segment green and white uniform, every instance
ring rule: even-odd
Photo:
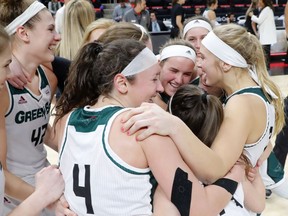
[[[254,95],[262,100],[266,107],[266,126],[265,130],[260,138],[257,142],[250,144],[245,144],[244,149],[244,153],[249,159],[252,165],[255,166],[260,156],[263,152],[267,146],[272,135],[275,123],[275,109],[273,105],[268,101],[264,94],[262,90],[259,86],[254,87],[250,87],[242,89],[234,93],[227,98],[224,105],[228,102],[229,99],[235,95],[243,94],[247,94]],[[244,196],[242,184],[240,184],[237,189],[231,200],[225,208],[220,215],[228,216],[241,216],[256,215],[256,213],[248,211],[244,206]]]
[[[21,178],[29,184],[34,185],[35,183],[35,174],[49,164],[47,160],[47,153],[43,144],[43,139],[49,121],[51,97],[51,89],[47,78],[44,71],[41,67],[38,67],[37,72],[39,79],[39,90],[40,94],[36,95],[26,88],[22,90],[15,88],[6,81],[6,85],[9,93],[10,103],[9,108],[5,116],[7,136],[7,167],[10,172]],[[9,202],[5,204],[5,213],[9,212],[19,204],[19,202],[10,198],[9,197]]]
[[[60,168],[65,181],[65,196],[72,210],[81,215],[113,216],[144,215],[152,215],[151,197],[152,183],[151,172],[149,168],[142,169],[134,167],[128,164],[115,153],[110,146],[108,139],[111,126],[115,118],[126,109],[116,106],[109,106],[101,108],[93,109],[88,107],[76,109],[70,115],[66,123],[64,135],[59,155]],[[118,144],[121,145],[121,139]]]
[[[284,173],[284,169],[275,155],[273,151],[272,151],[267,160],[264,161],[259,170],[261,176],[266,189],[270,189],[276,194],[284,198],[288,199],[288,181]],[[263,92],[262,93],[258,91],[258,95],[262,98],[266,105],[267,115],[266,119],[267,119],[266,127],[265,131],[260,139],[256,143],[250,144],[246,144],[244,148],[246,154],[251,161],[254,167],[258,159],[258,155],[261,155],[263,147],[266,147],[272,135],[275,122],[275,110],[273,106],[268,101]],[[244,94],[248,90],[243,90]],[[249,90],[251,94],[252,90]]]
[[[258,140],[257,142],[248,144],[245,144],[244,148],[244,152],[247,157],[248,157],[253,167],[254,166],[255,166],[259,158],[267,146],[273,133],[274,128],[275,124],[275,110],[274,106],[270,103],[259,86],[254,86],[256,87],[250,87],[242,89],[236,92],[231,95],[226,99],[225,104],[227,103],[227,102],[233,95],[246,94],[254,95],[262,100],[266,107],[266,125],[265,130],[262,135]]]

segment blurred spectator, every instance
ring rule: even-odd
[[[270,0],[259,0],[258,3],[258,7],[260,10],[259,18],[251,12],[250,11],[249,16],[251,16],[251,20],[256,23],[258,24],[259,38],[261,44],[265,53],[267,70],[269,71],[270,69],[270,62],[271,58],[270,53],[271,49],[271,45],[277,42],[277,38],[276,27],[274,17],[274,11],[273,2]]]
[[[287,96],[284,101],[285,107],[284,106],[285,118],[285,124],[281,131],[277,136],[275,141],[275,145],[273,149],[275,155],[283,167],[285,166],[287,156],[288,152],[288,96]]]
[[[55,29],[57,33],[61,34],[63,26],[64,18],[65,5],[71,0],[64,0],[64,5],[59,9],[57,11],[55,15]]]
[[[215,11],[218,7],[218,0],[207,0],[207,7],[203,13],[203,16],[209,20],[210,20],[210,21],[214,27],[218,25],[221,25],[217,22],[216,18],[216,14]]]
[[[122,19],[125,13],[130,9],[131,9],[131,6],[130,5],[125,3],[125,0],[120,0],[119,3],[114,9],[112,16],[114,20],[118,22],[122,21]]]
[[[63,30],[61,36],[61,40],[58,44],[55,51],[55,55],[71,60],[73,59],[81,46],[85,30],[87,26],[95,20],[95,12],[93,6],[90,1],[84,0],[70,0],[67,4],[65,8],[65,14],[63,26]]]
[[[257,4],[258,0],[252,0],[250,5],[246,12],[245,19],[246,17],[244,26],[246,27],[247,31],[257,36],[258,36],[256,23],[254,22],[252,22],[251,17],[249,15],[250,12],[252,11],[254,15],[258,16],[258,11]]]
[[[163,21],[157,19],[156,14],[156,12],[154,11],[150,11],[150,22],[148,27],[148,31],[153,32],[167,31],[168,30],[164,23],[163,22]]]
[[[145,29],[148,29],[148,24],[150,23],[150,19],[149,12],[150,11],[146,10],[146,0],[135,0],[135,7],[130,9],[124,14],[123,21],[128,22],[134,23],[142,25]]]
[[[229,13],[226,15],[226,19],[227,23],[236,23],[236,21],[235,14],[233,13]]]
[[[96,10],[96,16],[97,18],[101,18],[104,17],[104,6],[102,4],[101,0],[91,0],[91,1],[93,5]]]
[[[193,15],[197,16],[201,16],[202,14],[200,7],[195,7],[194,13],[196,13]]]
[[[171,20],[172,27],[171,29],[170,38],[177,38],[179,37],[179,33],[183,31],[184,14],[184,10],[182,6],[184,3],[185,5],[185,0],[172,0]]]
[[[52,0],[48,2],[48,9],[51,13],[54,17],[56,13],[58,9],[59,9],[63,6],[61,4],[58,0]]]

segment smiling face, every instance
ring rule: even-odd
[[[6,81],[7,75],[10,72],[9,65],[11,62],[11,47],[9,42],[5,49],[4,48],[0,54],[0,92],[3,89],[5,81]]]
[[[220,60],[202,45],[201,46],[200,51],[201,55],[201,59],[197,62],[197,66],[198,66],[201,72],[201,74],[200,75],[202,84],[212,87],[218,87],[218,85],[217,85],[222,79],[223,73],[220,67],[220,63],[219,65]]]
[[[54,50],[57,44],[61,39],[60,35],[55,31],[55,23],[53,18],[51,14],[48,10],[42,10],[39,14],[40,20],[34,23],[32,30],[27,28],[26,29],[29,40],[29,53],[30,55],[35,57],[36,61],[40,64],[53,61],[54,57]],[[41,38],[41,40],[38,39]]]
[[[135,75],[135,80],[130,84],[130,88],[129,92],[130,96],[129,98],[130,102],[130,106],[135,107],[139,106],[144,102],[152,102],[152,98],[156,96],[158,92],[163,92],[163,88],[159,79],[160,69],[159,63],[156,63],[156,64],[147,69],[140,73]]]
[[[192,60],[185,57],[169,57],[168,59],[164,61],[161,65],[162,65],[160,77],[160,80],[163,86],[164,90],[164,91],[167,95],[171,96],[176,92],[178,88],[184,84],[185,84],[189,83],[193,74],[193,71],[195,64]]]

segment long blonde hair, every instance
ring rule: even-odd
[[[107,29],[112,26],[116,24],[116,22],[114,20],[105,18],[100,18],[90,23],[87,27],[84,33],[83,39],[82,41],[82,45],[86,44],[89,40],[91,34],[94,30],[99,29]]]
[[[257,75],[261,86],[265,86],[269,87],[272,91],[278,98],[272,98],[267,91],[263,87],[262,89],[265,95],[270,102],[274,105],[276,114],[275,118],[276,120],[274,134],[277,134],[282,128],[284,124],[284,111],[283,100],[280,89],[278,87],[271,79],[266,67],[264,53],[261,45],[257,37],[247,32],[245,28],[235,24],[228,24],[215,28],[213,31],[219,38],[231,47],[241,54],[246,61],[248,65],[254,65],[256,70]]]
[[[73,59],[81,46],[83,36],[87,26],[95,20],[95,12],[93,6],[89,1],[85,0],[70,0],[65,7],[64,17],[63,30],[61,36],[62,40],[58,45],[56,49],[56,55],[63,57],[67,59],[73,60]]]

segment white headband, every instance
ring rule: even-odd
[[[246,60],[234,49],[221,40],[219,37],[217,37],[213,31],[212,31],[207,34],[207,36],[202,40],[202,44],[212,53],[217,57],[226,63],[227,63],[233,66],[243,68],[247,68],[248,66]]]
[[[18,27],[23,25],[40,11],[44,8],[46,8],[46,6],[38,1],[34,1],[24,12],[13,20],[9,25],[5,27],[5,29],[10,36],[14,34],[16,31]]]
[[[213,30],[212,29],[211,25],[207,22],[203,20],[199,19],[195,20],[193,20],[186,24],[183,31],[183,36],[184,38],[186,34],[190,29],[198,27],[204,28],[208,30],[209,32]]]
[[[181,57],[185,57],[191,59],[195,64],[196,60],[196,54],[194,50],[189,47],[182,45],[172,45],[164,48],[160,54],[160,61],[161,61],[170,57],[176,57],[180,56]]]
[[[212,53],[220,59],[225,62],[233,66],[239,67],[242,68],[248,68],[249,72],[249,73],[252,78],[259,86],[264,88],[267,93],[273,98],[276,99],[278,98],[272,90],[266,85],[262,86],[260,82],[257,73],[255,65],[249,67],[245,59],[235,50],[225,43],[219,38],[217,37],[213,31],[212,31],[208,33],[208,35],[202,40],[202,44]]]
[[[145,47],[131,62],[127,65],[121,73],[122,74],[125,76],[131,76],[139,73],[149,68],[157,63],[158,63],[158,61],[155,55],[149,48]]]
[[[141,31],[141,36],[139,40],[139,41],[143,41],[142,40],[145,34],[148,35],[148,33],[146,29],[141,25],[136,23],[133,23],[134,25],[138,27]]]

